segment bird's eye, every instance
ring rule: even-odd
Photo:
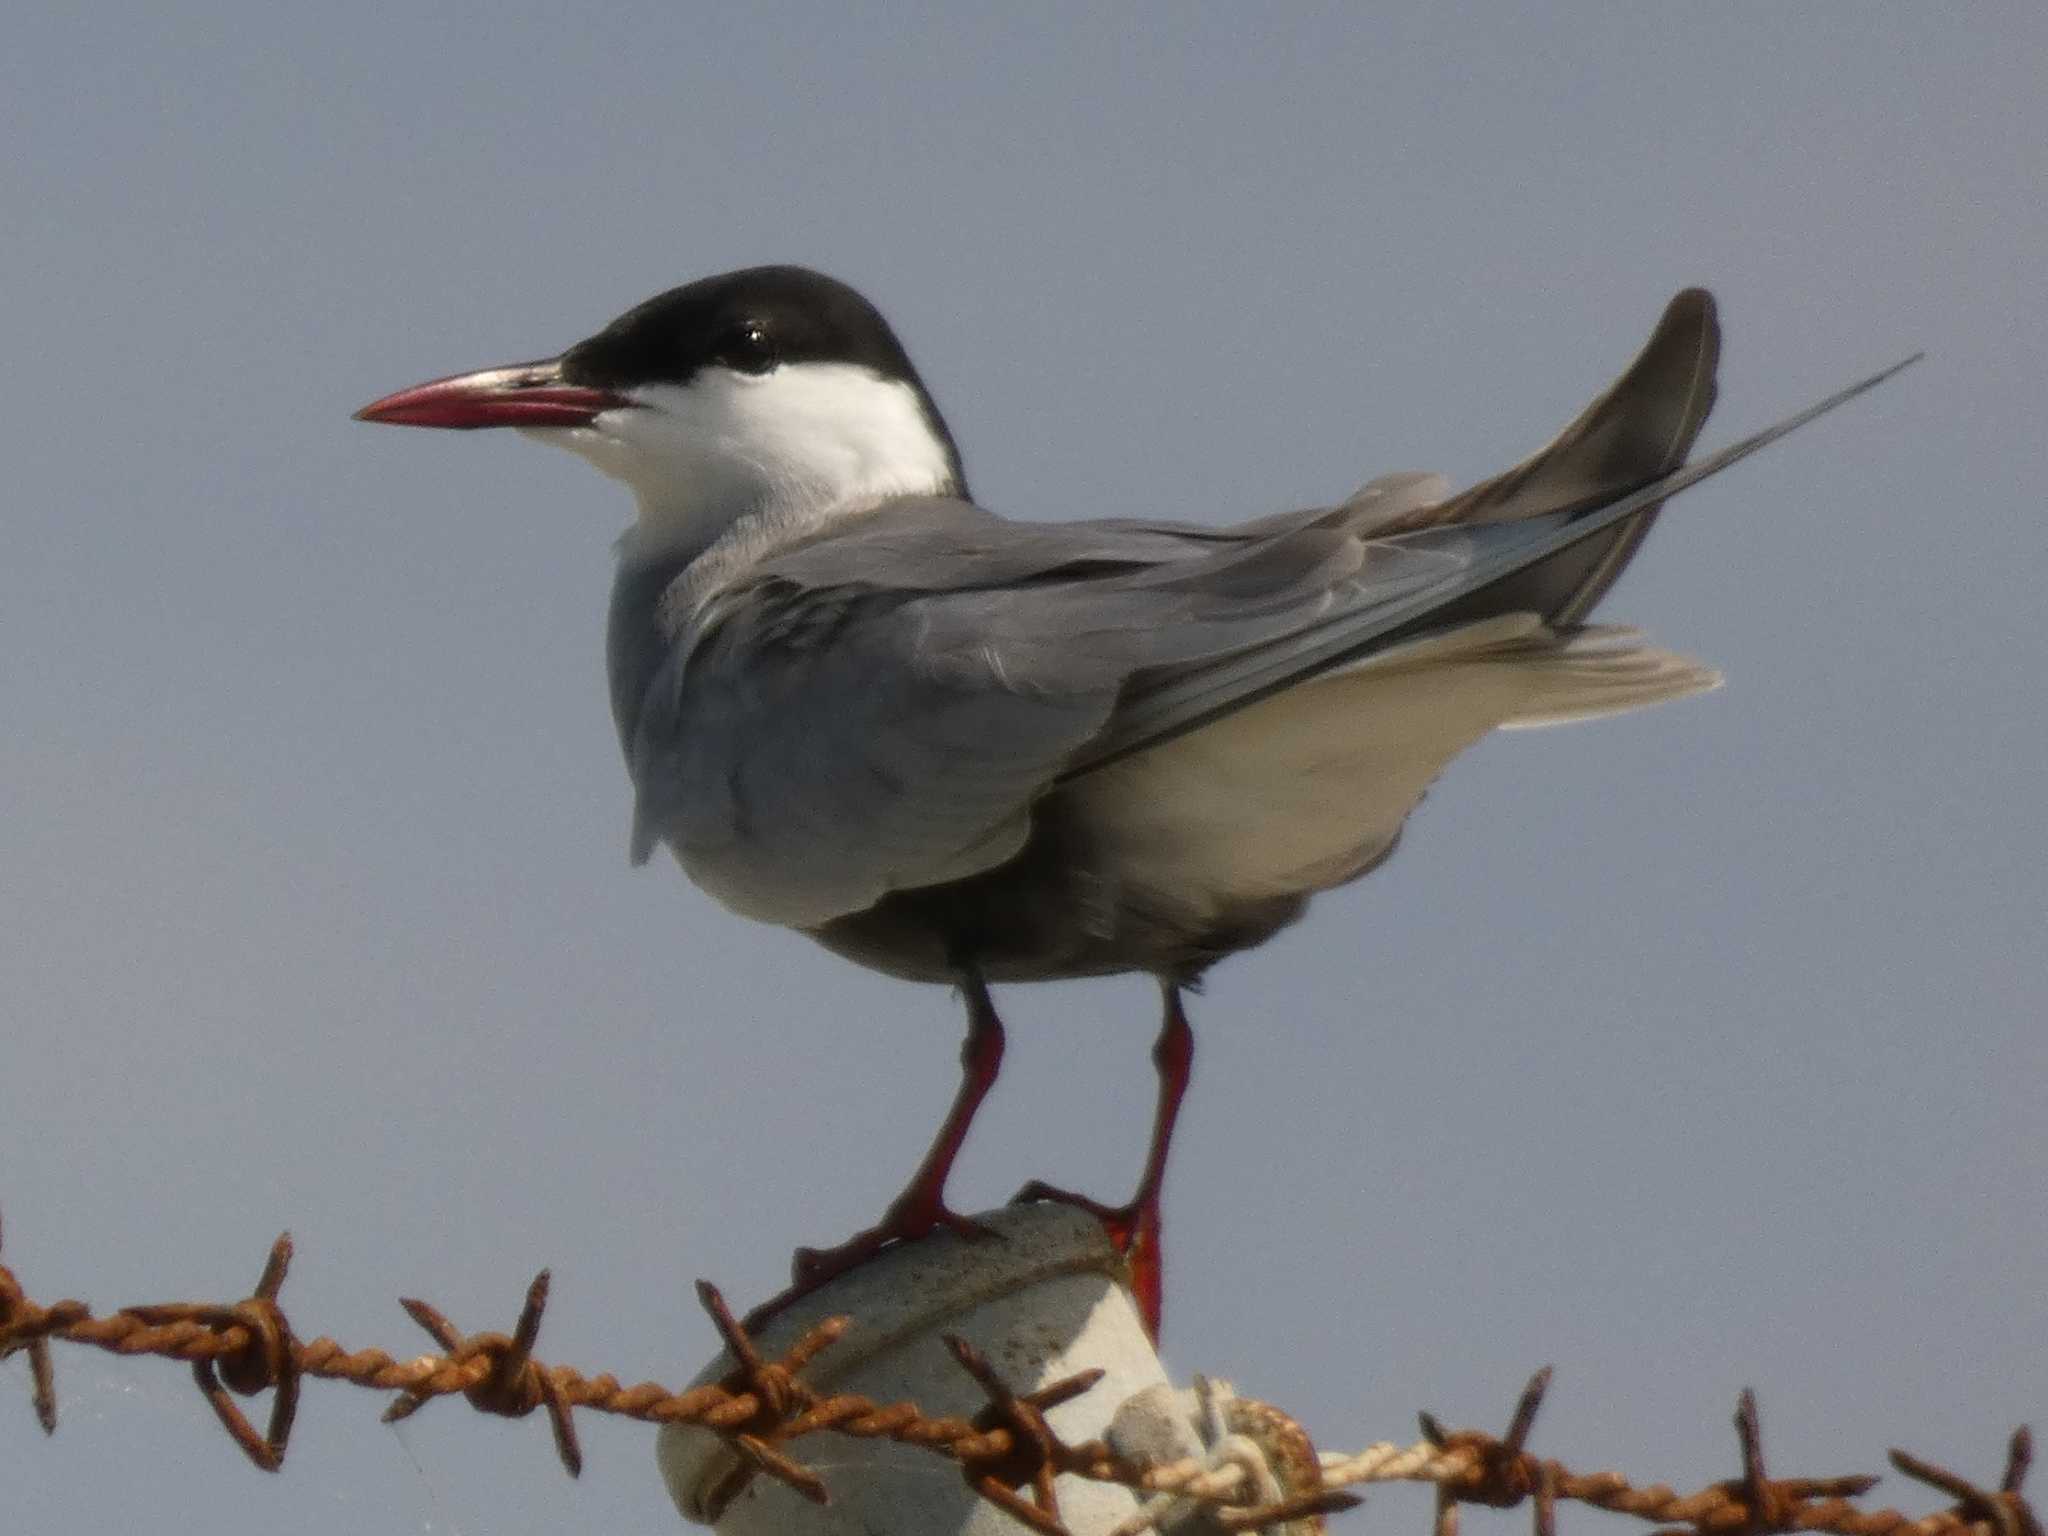
[[[728,334],[720,350],[721,360],[737,371],[754,374],[766,373],[779,361],[778,349],[766,326],[758,320],[745,320],[734,326]]]

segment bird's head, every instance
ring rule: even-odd
[[[900,495],[966,494],[959,457],[950,433],[898,339],[878,311],[852,287],[801,267],[771,265],[704,279],[651,298],[554,358],[446,377],[388,395],[355,413],[363,421],[442,428],[517,427],[533,438],[570,449],[631,488],[640,508],[631,546],[648,556],[676,546],[701,546],[750,513],[803,523]]]

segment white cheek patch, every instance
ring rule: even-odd
[[[765,511],[777,521],[807,521],[835,509],[865,507],[892,496],[943,492],[954,484],[951,457],[911,387],[852,364],[803,362],[783,365],[761,376],[708,367],[687,385],[652,385],[633,391],[636,407],[605,412],[589,427],[531,430],[530,435],[569,449],[632,488],[641,507],[634,543],[644,549],[708,539],[741,516]]]

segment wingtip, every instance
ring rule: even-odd
[[[1810,416],[1818,416],[1871,391],[1889,379],[1895,379],[1928,354],[1924,347],[1904,356],[1885,369],[1881,369],[1828,397],[1814,408],[1810,408]]]
[[[1699,399],[1702,389],[1710,391],[1718,366],[1721,341],[1718,306],[1710,290],[1695,285],[1679,290],[1667,303],[1651,335],[1620,383],[1652,380],[1677,367],[1692,381],[1686,393],[1693,397],[1698,419],[1691,424],[1695,430],[1712,406],[1711,395]]]
[[[1671,298],[1666,307],[1666,316],[1680,316],[1696,314],[1707,320],[1717,319],[1718,305],[1713,293],[1706,286],[1694,285],[1682,289]]]
[[[1717,301],[1711,291],[1703,286],[1690,286],[1680,290],[1667,302],[1653,334],[1654,339],[1684,334],[1701,337],[1703,347],[1718,357],[1720,330]]]
[[[1668,302],[1657,326],[1659,334],[1683,325],[1697,325],[1719,337],[1718,304],[1711,290],[1701,284],[1680,289]],[[1856,392],[1871,388],[1893,377],[1928,356],[1926,349],[1917,349],[1910,354],[1851,387]]]

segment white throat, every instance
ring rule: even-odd
[[[531,435],[569,448],[633,490],[639,518],[622,543],[622,553],[641,558],[679,547],[704,548],[745,518],[771,537],[802,530],[895,496],[944,493],[955,489],[951,456],[912,387],[851,363],[796,362],[754,376],[717,366],[704,368],[686,385],[650,385],[630,391],[635,407],[602,412],[588,427],[532,429]]]

